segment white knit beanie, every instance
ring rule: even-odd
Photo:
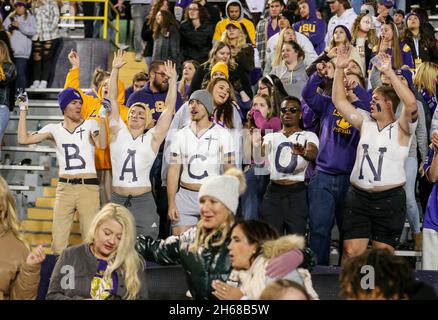
[[[209,196],[215,198],[221,202],[235,215],[238,207],[239,197],[245,190],[246,186],[243,173],[237,169],[229,169],[224,175],[216,176],[207,179],[202,185],[199,191],[198,196],[198,201],[204,196]]]

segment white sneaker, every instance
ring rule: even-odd
[[[43,81],[45,80],[41,81],[39,87],[37,88],[43,89],[47,88],[47,81]]]
[[[40,82],[39,80],[35,80],[31,86],[29,87],[32,89],[34,89],[39,88]]]
[[[137,62],[141,62],[142,61],[142,57],[141,53],[136,53],[135,57],[135,61]]]

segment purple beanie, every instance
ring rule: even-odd
[[[65,109],[68,105],[70,103],[74,100],[80,100],[82,104],[83,100],[78,90],[75,89],[70,87],[67,87],[58,94],[58,100],[59,106],[63,114]]]
[[[413,86],[413,82],[412,73],[409,68],[403,68],[395,70],[396,75],[404,77],[408,83],[408,85],[411,89]]]
[[[333,32],[333,36],[337,28],[341,27],[345,32],[346,34],[346,36],[349,42],[351,42],[352,37],[350,32],[348,28],[346,26],[342,25],[338,25],[334,28]]]

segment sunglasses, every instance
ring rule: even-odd
[[[280,108],[281,113],[287,113],[289,111],[293,114],[294,114],[300,111],[298,108],[294,107],[284,107]]]

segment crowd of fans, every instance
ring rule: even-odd
[[[73,49],[66,58],[71,64],[63,90],[57,97],[64,121],[48,125],[31,135],[26,126],[28,103],[26,92],[18,92],[16,103],[19,107],[18,143],[25,145],[51,140],[55,144],[60,173],[54,209],[52,251],[59,256],[49,287],[47,299],[142,299],[148,297],[143,269],[147,260],[166,265],[181,264],[185,271],[190,297],[197,299],[317,299],[310,272],[314,264],[329,265],[334,223],[339,231],[339,263],[343,267],[340,279],[343,297],[357,299],[411,299],[435,295],[416,280],[406,260],[394,256],[407,218],[416,250],[422,251],[423,270],[438,270],[438,199],[436,182],[438,178],[438,118],[437,107],[438,45],[424,8],[407,11],[404,2],[328,0],[329,14],[317,0],[285,1],[281,0],[249,1],[228,0],[223,13],[206,0],[178,1],[172,11],[167,0],[130,2],[134,31],[135,60],[146,59],[147,73],[139,70],[126,90],[119,79],[119,70],[127,64],[124,50],[115,52],[111,71],[95,70],[91,91],[83,93],[79,79],[80,57]],[[0,139],[8,118],[14,92],[9,84],[17,75],[16,87],[24,88],[31,82],[22,74],[32,53],[32,88],[45,88],[59,35],[52,18],[58,8],[52,0],[41,0],[31,4],[18,2],[3,23],[12,40],[0,41],[0,112]],[[40,247],[30,254],[20,235],[13,201],[4,180],[0,180],[0,246],[12,241],[20,253],[10,275],[31,284],[25,290],[16,283],[5,285],[0,273],[0,293],[7,298],[34,298],[38,269],[45,257]],[[84,244],[68,248],[69,230],[77,211]],[[370,265],[376,269],[376,289],[361,287],[361,266]],[[75,267],[78,286],[69,289],[62,285],[62,270],[66,265]],[[417,184],[421,193],[420,210],[416,200]]]

